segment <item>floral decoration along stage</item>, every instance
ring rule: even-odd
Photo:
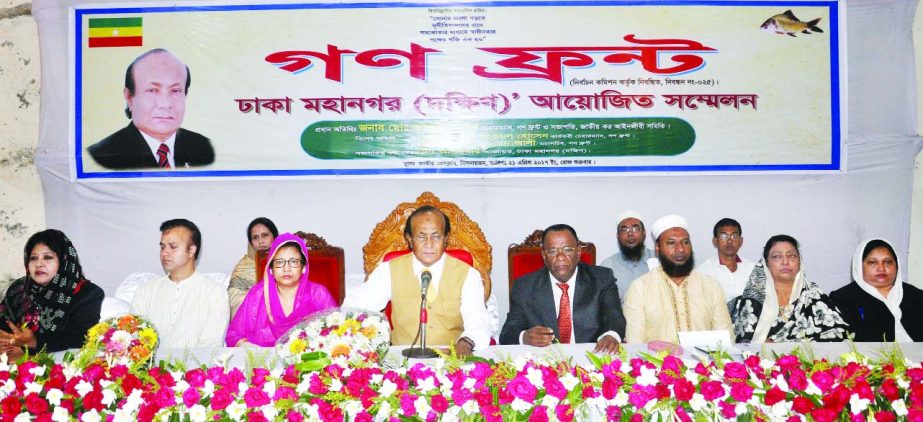
[[[725,360],[713,354],[714,361],[690,363],[664,353],[654,356],[590,356],[590,367],[575,366],[568,361],[522,356],[510,361],[493,362],[481,359],[465,362],[451,357],[434,367],[420,363],[391,369],[371,361],[360,361],[358,366],[339,363],[339,355],[320,368],[303,369],[304,355],[284,367],[271,369],[257,367],[246,369],[206,366],[186,369],[181,362],[162,362],[149,369],[96,359],[82,369],[74,365],[75,360],[56,362],[43,353],[12,364],[0,355],[0,417],[5,420],[80,420],[84,421],[175,420],[203,421],[222,420],[338,421],[343,420],[522,420],[535,421],[558,420],[696,421],[717,420],[923,420],[923,366],[905,360],[897,348],[884,352],[878,363],[852,352],[836,361],[814,359],[804,352],[767,358],[751,355],[740,361]]]
[[[127,314],[101,321],[89,329],[84,345],[78,353],[73,365],[77,368],[86,368],[92,363],[97,362],[105,368],[110,368],[117,365],[123,365],[132,370],[146,369],[151,366],[159,341],[158,335],[152,324],[144,318],[133,314]]]
[[[320,369],[332,363],[342,366],[362,367],[379,364],[387,353],[390,343],[390,329],[388,321],[383,314],[366,310],[343,308],[337,308],[314,314],[292,328],[278,340],[275,349],[278,354],[286,364],[295,365],[298,370],[305,371]]]

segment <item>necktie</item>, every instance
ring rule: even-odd
[[[168,144],[162,143],[157,151],[158,160],[158,164],[160,168],[167,168],[167,169],[171,168],[168,158],[169,150]]]
[[[556,283],[558,287],[562,290],[562,294],[559,304],[558,327],[559,327],[559,339],[560,343],[571,343],[572,319],[568,290],[569,286],[567,283]]]

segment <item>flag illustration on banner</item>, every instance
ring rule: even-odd
[[[101,18],[89,19],[89,48],[105,47],[142,46],[142,17],[127,17],[125,18]]]

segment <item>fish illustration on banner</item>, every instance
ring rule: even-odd
[[[805,34],[810,34],[814,32],[824,33],[817,25],[822,18],[818,18],[807,22],[800,21],[791,10],[787,10],[783,13],[775,15],[766,20],[760,27],[761,29],[778,34],[786,34],[794,38],[798,32]]]

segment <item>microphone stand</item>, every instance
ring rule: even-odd
[[[426,308],[427,292],[431,276],[430,272],[426,271],[421,275],[422,290],[421,294],[420,321],[417,334],[410,347],[402,351],[402,356],[413,359],[428,359],[438,357],[438,354],[432,349],[426,347],[426,331],[427,313]],[[418,337],[421,341],[419,349],[412,346],[417,343]]]

